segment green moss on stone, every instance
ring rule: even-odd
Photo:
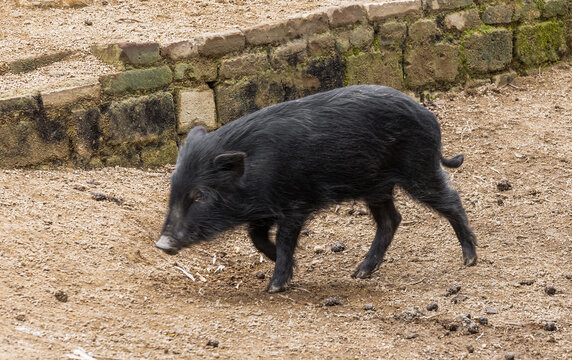
[[[145,148],[141,153],[141,159],[143,167],[155,167],[162,166],[168,164],[173,164],[177,161],[178,147],[174,141],[170,141],[158,148]]]
[[[548,62],[558,61],[561,55],[565,53],[566,49],[566,28],[562,22],[550,21],[531,25],[523,25],[519,27],[516,36],[516,54],[520,62],[527,67],[534,66]]]

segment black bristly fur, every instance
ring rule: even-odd
[[[472,265],[476,262],[475,239],[457,193],[447,184],[446,175],[441,166],[458,167],[464,162],[461,154],[449,160],[441,157],[441,136],[439,124],[432,113],[401,92],[382,86],[361,85],[337,89],[268,107],[238,119],[208,134],[201,128],[195,128],[189,134],[181,151],[172,179],[169,211],[162,234],[169,237],[178,250],[240,224],[247,223],[252,240],[257,249],[277,262],[268,290],[272,292],[284,290],[292,276],[293,256],[301,228],[310,213],[329,204],[351,199],[361,199],[367,203],[377,224],[377,231],[368,254],[352,276],[361,278],[368,277],[380,264],[402,218],[393,203],[393,189],[398,184],[414,198],[434,209],[447,218],[453,227],[462,246],[465,265]],[[193,189],[201,193],[200,201],[189,202],[188,195]],[[269,240],[268,231],[274,225],[278,226],[275,244]]]

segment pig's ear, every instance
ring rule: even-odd
[[[187,142],[190,140],[195,140],[203,136],[207,133],[206,129],[202,126],[196,126],[190,130],[186,138],[185,142]]]
[[[215,157],[214,162],[215,168],[220,172],[229,180],[237,180],[244,174],[246,153],[242,152],[226,152]]]

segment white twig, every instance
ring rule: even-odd
[[[203,281],[201,282],[205,282],[208,280],[202,276],[199,272],[196,272],[197,277],[198,275],[199,280]]]
[[[193,275],[189,273],[185,270],[177,265],[174,266],[174,267],[182,272],[189,278],[193,281],[195,281],[195,279]]]
[[[242,280],[238,282],[236,286],[237,291],[238,290],[240,285],[242,284]]]
[[[66,357],[70,359],[89,360],[94,360],[96,359],[84,351],[82,348],[78,348],[73,351],[73,354],[67,354]]]
[[[214,273],[219,272],[217,271],[222,271],[225,267],[224,265],[220,265],[215,269]]]

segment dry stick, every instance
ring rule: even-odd
[[[423,278],[419,280],[418,281],[407,284],[405,284],[405,286],[409,286],[418,284],[424,281],[426,279],[424,278]]]
[[[189,278],[190,278],[194,283],[195,279],[193,275],[189,273],[185,270],[177,265],[174,265],[174,267],[182,272]]]

